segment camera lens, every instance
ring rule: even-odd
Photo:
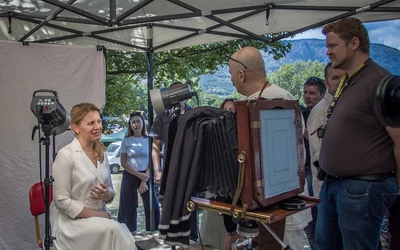
[[[384,78],[379,85],[377,89],[377,96],[378,106],[384,118],[390,127],[400,127],[400,76],[392,75]]]

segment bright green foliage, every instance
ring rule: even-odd
[[[306,62],[298,61],[292,64],[285,64],[281,66],[278,70],[267,75],[268,81],[277,85],[288,91],[297,99],[303,104],[303,97],[302,99],[303,91],[303,85],[308,77],[314,76],[315,77],[319,77],[324,80],[324,73],[325,63],[314,61],[309,60]]]
[[[234,40],[217,43],[196,46],[163,52],[153,54],[153,70],[154,88],[168,87],[172,82],[177,81],[185,82],[189,78],[193,83],[191,86],[193,90],[198,92],[201,101],[200,105],[219,106],[223,99],[216,96],[202,92],[198,85],[198,77],[203,74],[216,72],[218,65],[227,64],[226,54],[230,55],[242,47],[253,46],[270,54],[276,59],[284,57],[290,50],[291,45],[280,42],[275,42],[268,45],[260,41],[248,40]],[[132,110],[143,110],[147,111],[147,55],[144,53],[140,53],[117,51],[107,51],[107,75],[106,98],[106,105],[103,112],[108,116],[119,117],[124,114],[128,114]],[[271,38],[280,34],[274,35],[265,35],[266,39]],[[191,106],[197,106],[192,101]]]

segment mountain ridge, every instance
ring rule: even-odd
[[[286,57],[279,60],[274,60],[272,56],[262,52],[265,64],[267,75],[272,72],[275,71],[285,64],[291,64],[297,61],[317,61],[326,63],[330,61],[326,53],[325,39],[299,39],[297,40],[285,40],[284,43],[291,43],[292,47],[291,52],[287,53]],[[199,85],[202,90],[210,94],[215,94],[222,97],[230,96],[234,90],[234,87],[231,82],[227,65],[220,65],[217,72],[213,74],[208,74],[200,76],[199,81]],[[400,75],[400,52],[398,49],[382,44],[372,43],[371,45],[370,54],[371,58],[377,63],[391,72],[396,75]]]

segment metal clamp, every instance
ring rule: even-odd
[[[245,168],[246,156],[246,152],[242,151],[240,155],[238,156],[239,168],[238,184],[235,192],[233,200],[231,206],[230,213],[232,216],[236,215],[237,217],[239,216],[235,210],[235,208],[241,194],[243,187],[244,178]]]

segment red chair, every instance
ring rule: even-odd
[[[43,244],[41,240],[38,216],[45,213],[45,205],[44,201],[45,193],[45,187],[44,182],[38,182],[33,185],[30,190],[29,195],[30,207],[31,213],[34,217],[35,219],[36,235],[37,242],[40,248],[43,248]],[[49,198],[51,204],[53,197],[52,186],[50,186],[50,194]]]

